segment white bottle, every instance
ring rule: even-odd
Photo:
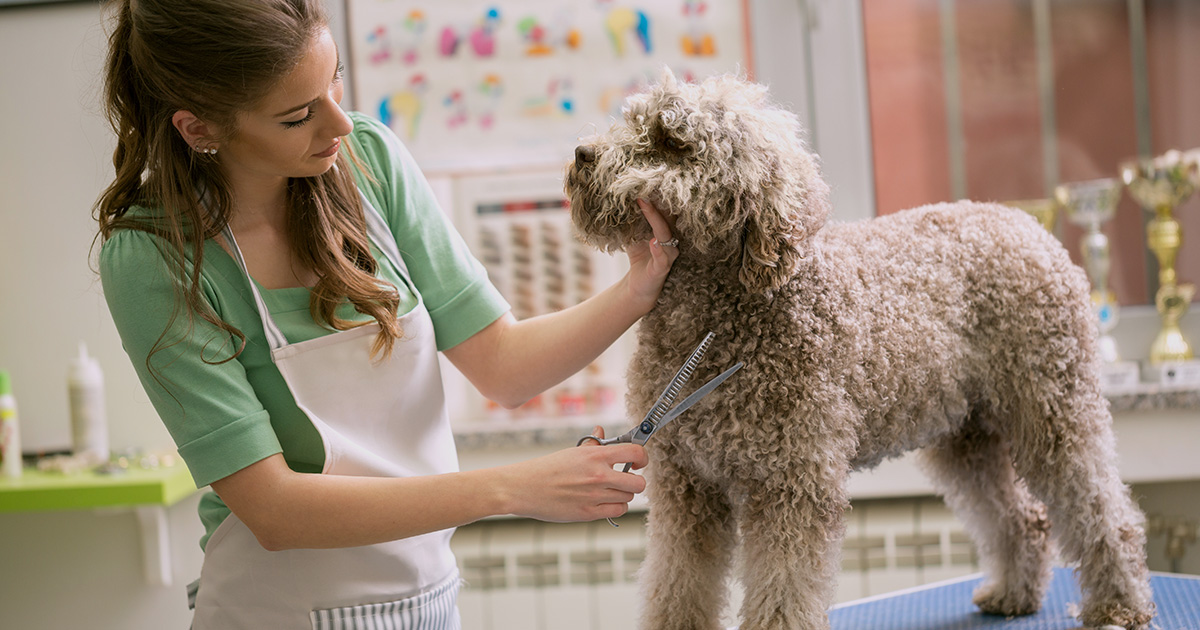
[[[78,457],[85,457],[90,463],[99,464],[109,460],[109,442],[108,438],[103,375],[98,361],[88,356],[85,344],[81,342],[79,356],[71,362],[68,371],[68,384],[73,445],[74,454]]]
[[[19,478],[22,474],[22,455],[16,401],[11,390],[11,381],[8,373],[0,370],[0,464],[3,476],[10,478]]]

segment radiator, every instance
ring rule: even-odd
[[[620,528],[613,528],[605,521],[574,524],[551,524],[519,519],[492,519],[459,528],[452,542],[465,583],[459,602],[464,630],[544,630],[567,628],[583,630],[628,630],[635,626],[642,598],[638,592],[637,572],[645,555],[644,513],[631,513],[617,520]],[[857,500],[846,516],[847,529],[836,596],[839,602],[917,586],[979,571],[977,555],[956,519],[937,498]],[[741,594],[735,582],[722,622],[726,627],[735,625]]]

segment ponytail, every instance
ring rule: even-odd
[[[115,26],[108,39],[108,52],[104,69],[104,100],[106,117],[116,136],[116,145],[112,159],[116,177],[102,194],[93,214],[99,223],[101,237],[107,239],[112,233],[113,221],[123,215],[125,210],[139,201],[143,173],[147,165],[148,147],[136,121],[143,119],[139,98],[142,92],[137,86],[137,71],[131,55],[132,21],[130,0],[116,0]]]
[[[230,335],[232,354],[205,361],[219,364],[237,357],[245,349],[246,335],[220,319],[203,298],[200,289],[205,240],[215,237],[230,221],[233,205],[232,192],[216,157],[198,153],[188,147],[171,122],[176,111],[186,110],[227,134],[236,133],[238,114],[253,109],[309,52],[317,34],[329,27],[322,0],[140,0],[110,0],[113,22],[105,68],[104,106],[117,140],[113,156],[115,178],[99,198],[93,212],[99,226],[97,237],[102,243],[120,229],[138,229],[160,237],[159,248],[178,276],[179,296],[171,322],[185,309],[187,317],[199,316]],[[290,246],[301,261],[316,272],[318,280],[311,293],[310,308],[315,320],[341,331],[361,324],[336,317],[337,306],[347,300],[381,325],[373,350],[386,356],[402,333],[396,319],[400,299],[396,291],[375,280],[376,262],[371,255],[362,208],[351,168],[365,173],[347,145],[331,170],[315,177],[291,179],[288,188]],[[166,339],[165,330],[150,355],[183,339]],[[148,212],[129,213],[137,205]]]

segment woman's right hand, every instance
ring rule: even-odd
[[[641,476],[613,469],[616,464],[632,463],[632,469],[641,469],[649,462],[643,446],[632,444],[617,444],[600,447],[588,440],[583,446],[565,449],[543,457],[500,468],[512,514],[553,522],[574,522],[618,517],[628,512],[628,503],[645,488],[646,482]],[[603,431],[598,426],[594,436],[603,437]]]

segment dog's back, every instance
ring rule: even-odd
[[[972,409],[988,411],[987,416],[1010,415],[1015,390],[1027,391],[1019,381],[1059,376],[1042,374],[1038,368],[1055,345],[1063,346],[1074,362],[1090,359],[1078,350],[1091,346],[1090,310],[1086,309],[1088,285],[1082,270],[1071,262],[1063,246],[1026,213],[999,205],[961,202],[927,206],[864,222],[828,225],[818,236],[824,267],[839,275],[839,282],[848,287],[844,308],[856,314],[868,332],[861,337],[859,357],[863,370],[847,370],[845,387],[863,414],[856,467],[871,467],[883,459],[927,444],[939,434],[955,431]]]

